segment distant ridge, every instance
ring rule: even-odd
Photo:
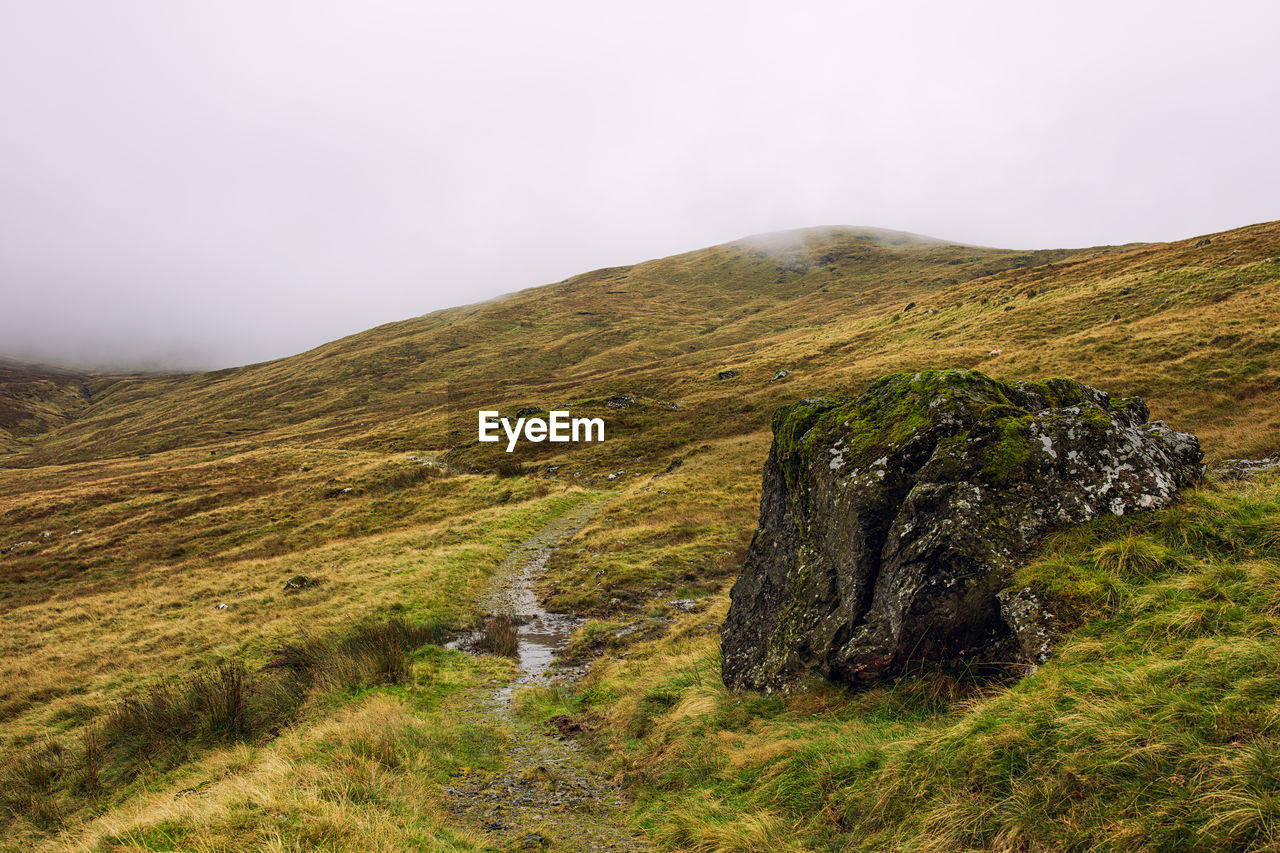
[[[352,434],[354,420],[376,419],[388,434],[442,443],[439,421],[448,405],[477,405],[485,399],[588,399],[630,386],[694,401],[747,400],[768,407],[782,389],[753,386],[732,391],[705,380],[718,366],[793,371],[808,391],[862,382],[874,373],[920,366],[975,366],[1021,374],[1068,373],[1112,387],[1159,388],[1170,403],[1196,410],[1205,399],[1173,365],[1204,358],[1211,351],[1189,342],[1222,340],[1222,328],[1238,324],[1259,354],[1269,346],[1252,311],[1276,293],[1280,227],[1265,223],[1174,243],[1025,251],[968,246],[889,229],[824,226],[769,233],[634,265],[600,269],[490,300],[379,326],[291,357],[213,372],[152,375],[97,374],[25,365],[2,380],[12,410],[37,416],[23,427],[21,447],[35,446],[29,463],[158,450],[250,432],[264,439]],[[1210,384],[1212,394],[1256,396],[1257,378],[1231,373]],[[741,422],[741,429],[756,428],[759,416]],[[1269,377],[1273,360],[1257,368]]]

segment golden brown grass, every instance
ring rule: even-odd
[[[112,533],[81,517],[87,533],[55,547],[74,558],[87,551],[106,550],[114,556],[103,570],[89,570],[87,579],[57,580],[42,601],[30,595],[0,616],[0,705],[5,743],[28,741],[64,721],[89,717],[105,700],[153,681],[157,674],[178,672],[195,660],[217,660],[243,648],[261,650],[274,641],[294,636],[302,625],[323,633],[379,612],[464,615],[507,549],[535,530],[572,495],[473,509],[497,490],[489,478],[460,477],[452,500],[466,516],[399,530],[392,524],[277,556],[257,556],[252,546],[206,557],[150,562],[132,555],[173,530],[140,523],[121,544],[111,546]],[[285,592],[284,581],[301,572],[325,580],[321,585],[297,592]],[[239,523],[251,528],[261,517],[251,501],[233,510],[244,514]],[[43,551],[30,559],[51,560]]]
[[[590,648],[608,655],[583,703],[611,702],[631,782],[684,792],[665,818],[642,808],[640,818],[669,845],[698,849],[787,849],[789,834],[838,835],[856,824],[888,848],[900,829],[928,845],[1036,849],[1034,814],[1085,788],[1012,788],[996,805],[973,794],[974,776],[957,763],[947,779],[926,785],[901,763],[882,791],[929,801],[931,810],[906,815],[852,790],[863,775],[889,772],[861,743],[912,743],[918,766],[960,747],[927,739],[938,713],[990,718],[962,683],[928,678],[853,700],[839,692],[741,700],[723,694],[715,670],[715,627],[754,526],[771,409],[804,396],[854,393],[884,372],[971,366],[1005,379],[1066,374],[1120,394],[1143,394],[1155,415],[1199,434],[1211,459],[1280,453],[1280,263],[1280,224],[1269,223],[1181,243],[1030,253],[871,237],[824,228],[765,243],[733,244],[584,276],[494,301],[382,326],[286,360],[200,375],[39,379],[23,406],[38,415],[19,439],[0,438],[0,563],[0,752],[49,738],[77,739],[120,698],[236,659],[257,667],[269,647],[310,633],[330,635],[372,615],[466,621],[475,598],[508,550],[597,486],[617,491],[602,512],[551,560],[544,590],[553,605],[599,616]],[[1171,527],[1156,540],[1137,531],[1045,554],[1039,578],[1081,626],[1130,606],[1143,615],[1151,649],[1221,636],[1240,612],[1275,613],[1275,559],[1261,552],[1280,541],[1274,513],[1241,518],[1238,495],[1204,492],[1192,524]],[[320,838],[336,850],[407,843],[395,809],[426,796],[406,770],[380,770],[374,788],[360,788],[356,763],[334,772],[322,744],[297,731],[280,742],[233,748],[203,762],[261,757],[261,790],[328,829]],[[528,445],[512,456],[473,442],[475,410],[530,405],[606,417],[608,441],[595,446]],[[295,849],[310,837],[276,827],[271,809],[239,787],[216,817],[180,817],[192,848],[218,849],[235,827],[265,849]],[[173,800],[177,776],[142,782],[114,801],[95,845],[164,846],[163,835],[119,835],[140,820],[138,808],[196,809],[202,798]],[[1233,783],[1171,798],[1188,810],[1218,808],[1217,838],[1266,824],[1224,755],[1195,768]],[[638,658],[634,640],[607,639],[642,613],[668,618],[675,596],[711,602]],[[1106,668],[1107,643],[1081,635],[1072,647],[1090,667]],[[1018,731],[996,726],[1005,742],[970,722],[998,755],[1018,755]],[[1093,697],[1090,714],[1135,714],[1133,691],[1109,703]],[[333,791],[382,790],[395,795],[353,806]],[[1122,685],[1156,678],[1148,665],[1125,661]],[[999,707],[1032,726],[1016,690]],[[1116,763],[1165,760],[1134,745]],[[283,582],[300,573],[319,583],[287,592]],[[1202,558],[1215,548],[1240,551],[1239,561]],[[429,702],[401,712],[435,721]],[[1096,817],[1066,814],[1062,825],[1086,826]],[[55,399],[73,385],[93,400]],[[1249,587],[1247,607],[1222,590]],[[626,409],[607,405],[617,393],[635,398]],[[1081,674],[1071,689],[1101,690]]]
[[[478,837],[448,826],[441,803],[439,748],[450,749],[449,736],[457,737],[457,731],[442,733],[395,699],[377,695],[322,722],[291,733],[267,747],[240,746],[213,755],[184,773],[178,797],[169,789],[138,797],[129,807],[89,823],[65,849],[88,851],[148,851],[174,848],[195,851],[290,851],[324,849],[352,849],[397,853],[404,850],[469,851],[483,848]]]

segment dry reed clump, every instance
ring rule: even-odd
[[[240,660],[217,664],[177,682],[159,685],[120,700],[99,720],[86,727],[77,739],[66,743],[50,738],[9,755],[0,774],[0,827],[21,819],[44,830],[57,827],[65,814],[80,807],[85,799],[96,799],[146,773],[176,767],[204,748],[270,739],[299,718],[309,696],[318,691],[358,689],[370,685],[404,683],[410,678],[413,654],[428,643],[439,643],[446,633],[442,624],[415,624],[400,618],[358,626],[340,638],[316,637],[281,644],[270,652],[267,664],[252,674]]]
[[[518,657],[518,638],[516,622],[513,616],[507,613],[485,615],[475,642],[475,648],[479,651],[506,657]]]
[[[355,850],[382,853],[407,850],[479,850],[484,839],[448,823],[439,791],[451,767],[492,767],[504,742],[500,729],[488,726],[476,729],[458,721],[426,718],[400,696],[374,692],[299,724],[263,747],[238,745],[200,762],[200,782],[174,795],[173,787],[189,784],[187,777],[170,785],[150,785],[126,806],[74,830],[74,841],[67,839],[62,845],[85,851],[256,851]],[[0,850],[27,850],[13,837],[0,838]],[[449,689],[439,682],[426,686],[426,696]]]
[[[494,465],[493,470],[496,475],[501,478],[507,478],[520,476],[525,473],[525,466],[519,460],[503,458],[497,461]]]
[[[397,618],[358,627],[341,639],[310,637],[280,645],[273,649],[264,670],[284,674],[284,681],[308,689],[316,685],[331,689],[345,689],[372,684],[402,683],[408,679],[413,652],[427,644],[441,642],[446,634],[441,624],[420,625]]]
[[[400,468],[364,485],[362,491],[371,495],[380,495],[409,489],[432,480],[449,478],[454,472],[447,464],[433,462],[417,464],[407,468]]]

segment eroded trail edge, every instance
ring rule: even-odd
[[[499,772],[458,772],[445,789],[448,809],[460,823],[483,833],[494,849],[549,849],[569,851],[639,851],[651,848],[626,826],[625,805],[617,786],[603,777],[593,761],[572,740],[560,739],[516,713],[515,693],[518,688],[571,684],[581,673],[578,669],[553,667],[557,656],[566,648],[573,630],[583,621],[579,616],[547,612],[535,590],[551,554],[601,510],[604,501],[595,499],[568,512],[516,548],[498,569],[493,591],[480,602],[482,608],[493,613],[510,613],[517,617],[519,675],[514,681],[460,697],[457,714],[483,722],[501,721],[508,734],[504,766]]]

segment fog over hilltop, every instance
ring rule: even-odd
[[[1270,103],[1280,84],[1274,41],[1280,8],[1255,2],[1077,3],[1051,9],[1016,2],[868,4],[836,3],[461,4],[284,0],[195,4],[52,0],[0,7],[0,355],[111,367],[220,367],[287,355],[364,328],[572,275],[783,229],[841,223],[899,229],[965,243],[1030,248],[1176,239],[1277,218],[1280,177],[1272,154],[1280,120]]]

